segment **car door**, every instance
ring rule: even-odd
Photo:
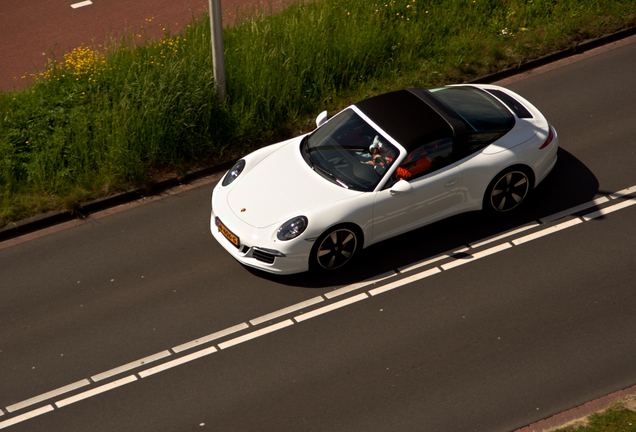
[[[457,194],[462,182],[462,172],[458,165],[454,164],[429,175],[408,181],[412,188],[407,192],[398,193],[392,192],[393,188],[380,191],[376,193],[373,212],[373,243],[377,242],[428,224],[452,214],[454,209],[462,204],[464,194]]]
[[[373,212],[373,243],[411,230],[451,215],[463,202],[465,195],[458,193],[462,183],[462,170],[456,163],[452,163],[452,138],[445,138],[425,144],[410,152],[394,173],[393,185],[376,193]],[[397,184],[398,180],[409,184]]]

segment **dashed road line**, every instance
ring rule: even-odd
[[[93,376],[91,378],[94,382],[98,382],[111,377],[145,365],[159,360],[169,356],[172,354],[167,350],[161,352],[144,358],[127,364],[110,370]]]
[[[599,198],[577,206],[544,218],[540,219],[540,223],[548,223],[579,212],[587,209],[591,207],[599,205],[609,201],[609,198],[605,196]]]
[[[369,291],[369,293],[373,296],[386,292],[391,290],[411,283],[428,277],[441,272],[441,271],[438,267],[434,267],[434,268],[424,271],[389,284]]]
[[[297,322],[301,322],[332,311],[365,299],[369,297],[366,293],[362,293],[357,295],[320,308],[307,313],[302,314],[295,317],[294,318]]]
[[[474,249],[478,248],[485,245],[502,239],[508,237],[510,237],[530,229],[540,226],[539,222],[533,222],[517,228],[512,229],[503,233],[495,235],[479,241],[475,243],[471,243],[469,246]]]
[[[629,200],[622,201],[622,202],[596,211],[582,217],[586,221],[587,221],[606,215],[613,212],[630,206],[636,204],[636,197]]]
[[[583,222],[583,219],[577,218],[566,222],[553,226],[548,227],[536,232],[512,241],[513,245],[517,246],[522,244],[554,233],[559,231],[573,226]]]
[[[290,314],[322,302],[325,300],[321,297],[316,297],[311,299],[271,313],[249,321],[250,323],[255,326],[260,324],[280,317],[286,315]]]
[[[476,248],[526,231],[540,226],[539,222],[533,223],[481,240],[466,247],[461,247],[401,268],[397,272],[391,271],[360,282],[343,287],[326,294],[271,313],[249,321],[252,327],[318,304],[330,299],[385,281],[390,278],[448,259],[450,261],[364,292],[307,312],[257,330],[142,371],[137,374],[141,379],[239,344],[310,319],[394,289],[520,245],[600,217],[636,204],[636,197],[631,197],[611,205],[561,223],[547,227],[529,234],[478,252],[473,252]],[[54,406],[60,408],[138,380],[137,376],[131,375],[67,398],[0,422],[0,430],[54,410]],[[602,204],[625,197],[636,192],[636,185],[545,218],[540,221],[554,221]],[[10,413],[48,400],[91,384],[88,378],[7,407],[6,411]],[[100,381],[159,360],[171,356],[171,352],[167,350],[90,377],[95,382]],[[242,323],[229,328],[172,348],[175,354],[222,338],[251,327],[246,323]],[[0,417],[5,414],[0,409]]]
[[[0,422],[0,430],[5,428],[13,425],[36,417],[46,413],[54,410],[53,405],[47,405],[37,409],[20,415],[12,418],[6,421]]]
[[[75,9],[91,5],[93,4],[92,1],[88,0],[84,1],[72,4],[71,5],[72,8]]]
[[[118,380],[87,391],[81,393],[59,401],[54,404],[58,409],[63,407],[105,392],[122,386],[135,381],[138,379],[133,374],[124,378]]]
[[[44,401],[61,395],[91,384],[87,378],[69,385],[51,391],[16,404],[6,407],[7,412],[13,412]]]
[[[446,271],[464,264],[470,263],[481,258],[494,254],[512,247],[512,245],[508,243],[503,243],[503,244],[496,246],[480,252],[468,255],[464,257],[460,257],[448,263],[441,266],[442,269]]]
[[[411,264],[399,268],[398,271],[401,273],[405,273],[426,266],[444,259],[451,258],[457,254],[466,252],[470,250],[470,247],[460,247],[462,248],[453,249],[449,251],[445,252],[434,257],[430,258]]]
[[[289,326],[294,324],[293,321],[289,319],[280,323],[274,324],[260,330],[252,332],[247,334],[230,340],[219,344],[219,348],[223,350],[235,345],[239,344],[270,333]]]
[[[324,296],[329,299],[354,291],[358,290],[367,286],[375,284],[395,276],[399,274],[394,271],[390,271],[385,273],[378,275],[361,282],[352,284],[335,290],[325,294]]]
[[[249,325],[246,323],[242,323],[226,329],[225,329],[184,344],[178,346],[171,349],[176,353],[178,353],[192,348],[221,338],[245,329],[249,328]]]
[[[196,352],[179,358],[152,368],[143,371],[138,374],[142,379],[155,374],[189,362],[219,351],[213,346],[206,349],[201,350]]]

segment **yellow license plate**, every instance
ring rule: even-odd
[[[219,230],[224,236],[226,238],[236,247],[238,248],[240,243],[239,242],[239,237],[232,233],[221,221],[217,216],[216,221],[216,225]]]

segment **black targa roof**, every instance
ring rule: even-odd
[[[420,94],[426,98],[433,98],[426,90],[416,89],[411,90],[401,90],[373,97],[360,102],[354,105],[359,109],[375,123],[410,152],[424,143],[443,138],[453,136],[453,129],[447,120],[421,98],[414,93]]]

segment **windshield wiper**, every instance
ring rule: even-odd
[[[319,170],[321,174],[323,174],[327,176],[333,181],[341,186],[346,189],[349,189],[349,185],[346,184],[340,180],[333,174],[325,169],[317,165],[313,165],[314,171]]]

